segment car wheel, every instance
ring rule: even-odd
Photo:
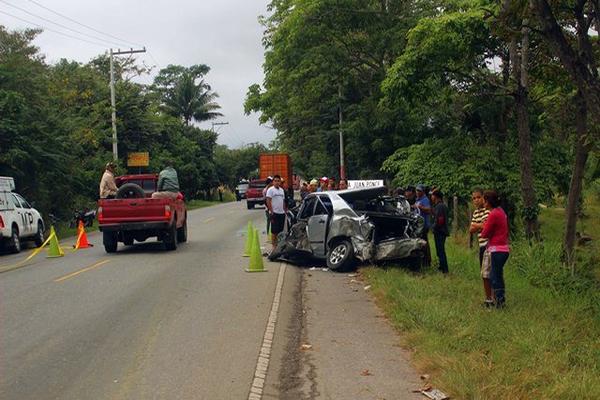
[[[41,221],[38,221],[38,226],[36,235],[34,239],[34,244],[35,242],[36,247],[41,247],[44,242],[45,238],[44,237],[44,232],[43,225]]]
[[[106,253],[113,253],[117,251],[118,244],[118,240],[117,233],[115,232],[103,232],[103,242]]]
[[[248,202],[247,200],[247,209],[254,209],[254,203]]]
[[[11,231],[10,248],[13,253],[19,253],[21,250],[21,244],[20,242],[18,228],[14,227],[13,227]]]
[[[353,265],[355,260],[353,253],[353,247],[350,241],[346,239],[342,239],[333,243],[330,247],[327,254],[327,264],[330,269],[340,271],[350,269]]]
[[[166,250],[171,251],[176,250],[177,248],[177,232],[176,223],[173,223],[172,227],[171,227],[164,233],[163,238],[163,242]]]
[[[177,241],[181,243],[186,242],[187,242],[187,215],[182,226],[182,227],[177,229]]]

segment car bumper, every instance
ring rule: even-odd
[[[128,223],[108,224],[104,224],[99,226],[99,230],[103,232],[127,231],[146,230],[162,230],[167,229],[171,223],[163,221],[164,222],[138,222]]]
[[[247,198],[247,200],[249,203],[260,204],[264,204],[265,200],[264,198]]]

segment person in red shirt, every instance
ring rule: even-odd
[[[491,272],[490,276],[494,299],[494,303],[496,307],[500,308],[505,305],[505,284],[503,274],[504,266],[509,257],[509,232],[507,215],[501,207],[498,195],[494,190],[484,191],[484,205],[490,212],[483,226],[480,237],[488,239],[487,248],[491,256]]]

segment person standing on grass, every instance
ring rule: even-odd
[[[494,190],[484,191],[484,204],[486,209],[490,210],[488,217],[483,226],[480,237],[488,239],[487,250],[490,254],[491,262],[491,272],[490,277],[494,300],[494,305],[498,308],[504,307],[505,303],[505,285],[503,272],[504,266],[509,257],[509,237],[508,218],[505,212],[500,206],[499,196]]]
[[[416,188],[416,198],[415,202],[411,207],[422,217],[424,221],[424,225],[421,234],[421,238],[426,241],[425,251],[424,258],[424,265],[427,266],[431,265],[431,253],[429,244],[428,239],[428,233],[430,228],[430,224],[431,206],[429,199],[425,194],[425,186],[420,184]]]
[[[481,275],[483,283],[485,298],[484,306],[489,306],[493,304],[493,297],[490,279],[491,267],[491,263],[489,259],[489,254],[486,255],[486,261],[484,264],[484,255],[487,247],[488,239],[480,236],[481,231],[490,211],[484,207],[483,190],[478,188],[472,191],[472,201],[475,208],[473,213],[469,230],[470,234],[477,233],[479,248],[479,258]]]
[[[431,198],[434,205],[433,211],[432,228],[436,248],[436,252],[439,262],[439,270],[446,275],[448,272],[448,265],[445,247],[445,243],[446,239],[449,235],[448,222],[448,208],[443,201],[443,195],[441,191],[436,189],[431,194]]]
[[[272,245],[274,250],[277,244],[277,235],[284,230],[287,208],[287,204],[285,196],[285,190],[281,186],[281,178],[278,174],[273,177],[273,186],[269,188],[266,194],[266,204],[271,220]]]

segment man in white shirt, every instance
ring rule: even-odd
[[[279,175],[275,175],[272,182],[273,186],[268,189],[266,193],[266,205],[270,216],[273,250],[277,244],[277,235],[284,230],[287,207],[285,191],[281,186],[281,178]]]

